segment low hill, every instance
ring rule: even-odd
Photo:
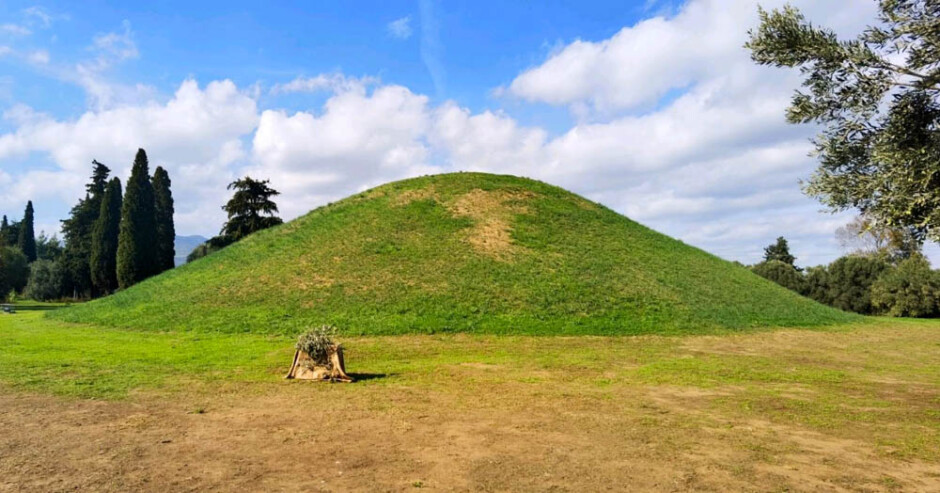
[[[49,314],[57,319],[147,330],[208,330],[229,332],[296,333],[312,325],[334,324],[347,334],[389,334],[457,331],[468,332],[547,334],[619,334],[696,332],[764,326],[809,326],[845,322],[856,318],[802,297],[761,278],[743,268],[647,228],[611,210],[562,189],[524,178],[476,173],[459,173],[418,178],[387,184],[315,210],[284,225],[257,233],[215,254],[167,272],[113,296]]]
[[[176,267],[186,263],[187,256],[198,246],[207,241],[208,239],[202,236],[196,235],[182,236],[176,235],[174,244],[175,254],[174,260]]]

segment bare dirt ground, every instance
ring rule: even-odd
[[[917,412],[905,424],[873,415],[846,426],[825,410],[808,408],[793,418],[774,406],[819,402],[826,384],[735,384],[705,385],[620,382],[637,365],[627,362],[611,374],[578,373],[577,365],[513,368],[510,364],[458,363],[443,365],[424,380],[386,384],[380,378],[348,385],[273,380],[266,383],[195,384],[187,391],[136,393],[121,401],[84,400],[25,393],[0,386],[0,491],[417,491],[421,489],[436,491],[940,491],[940,467],[930,450],[898,455],[878,437],[891,436],[894,425],[916,447],[920,428],[928,446],[934,442],[940,416],[934,411],[940,392],[934,384],[894,382],[879,370],[879,382],[855,383],[848,391],[884,397],[876,412]],[[795,354],[792,361],[780,355],[780,371],[788,372],[793,362],[811,359],[814,366],[875,365],[866,359],[840,362],[839,341],[858,340],[859,336],[790,331],[732,338],[704,337],[685,339],[669,366],[697,360]],[[757,388],[774,395],[767,409],[753,410],[764,397],[746,397]],[[624,339],[614,345],[643,344],[643,339]],[[531,344],[574,344],[545,338]],[[938,337],[930,334],[930,343],[940,349]]]

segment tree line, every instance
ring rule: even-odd
[[[62,221],[63,245],[55,235],[34,237],[34,206],[29,200],[22,221],[10,223],[4,215],[0,229],[0,299],[21,294],[36,300],[48,300],[65,298],[86,299],[107,295],[118,289],[124,289],[174,266],[175,246],[174,207],[170,177],[164,168],[158,166],[151,177],[146,151],[138,149],[125,191],[118,177],[109,178],[111,169],[94,159],[91,180],[86,186],[86,194],[70,211],[69,217]]]
[[[822,303],[844,310],[863,314],[914,317],[940,317],[940,271],[932,269],[928,260],[921,252],[921,243],[913,231],[880,225],[871,218],[861,216],[837,231],[836,235],[843,247],[852,250],[849,254],[841,257],[826,265],[803,268],[797,266],[786,239],[782,237],[766,248],[763,261],[750,267],[753,272],[784,287]]]

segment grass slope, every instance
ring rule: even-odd
[[[335,324],[348,334],[390,334],[432,332],[467,332],[537,334],[620,334],[697,332],[765,326],[809,326],[852,321],[855,317],[810,301],[759,277],[745,269],[649,229],[606,208],[557,187],[522,178],[475,173],[461,173],[418,178],[388,184],[317,209],[285,225],[258,233],[213,255],[168,272],[108,298],[50,313],[59,320],[150,330],[196,330],[290,334],[316,324]]]

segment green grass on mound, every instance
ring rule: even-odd
[[[475,173],[460,173],[419,178],[388,184],[313,211],[289,223],[256,234],[220,252],[168,272],[107,298],[48,314],[59,320],[147,330],[185,330],[293,334],[317,324],[334,324],[350,335],[446,332],[541,334],[622,334],[703,332],[764,326],[811,326],[852,321],[858,317],[820,305],[756,276],[748,270],[656,232],[606,208],[557,187],[522,178]]]

